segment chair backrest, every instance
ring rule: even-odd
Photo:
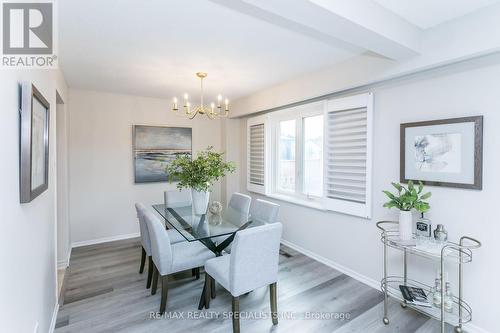
[[[173,208],[187,206],[191,205],[192,201],[191,194],[191,190],[189,189],[184,189],[180,190],[172,190],[166,191],[164,192],[164,196],[165,206],[169,208]]]
[[[254,203],[250,213],[252,220],[261,222],[266,223],[273,223],[277,222],[280,206],[272,202],[260,199],[257,199]]]
[[[282,229],[282,223],[274,223],[246,229],[237,232],[232,247],[231,252],[229,272],[229,281],[230,291],[233,296],[239,296],[250,291],[276,282],[278,277],[279,252]]]
[[[225,218],[233,222],[234,223],[238,223],[242,224],[247,222],[248,220],[249,213],[251,201],[251,197],[240,193],[233,193],[230,199],[227,210],[225,214]]]
[[[172,250],[169,237],[167,232],[163,225],[160,221],[151,211],[147,211],[144,215],[145,220],[148,228],[149,234],[151,241],[151,250],[153,261],[161,275],[167,275],[171,271],[172,261]]]
[[[139,222],[140,228],[140,234],[142,247],[143,247],[145,251],[148,256],[151,256],[151,245],[149,233],[148,228],[144,219],[144,215],[147,210],[147,208],[141,203],[136,203],[135,205],[137,213],[137,217]]]

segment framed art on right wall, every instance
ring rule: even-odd
[[[427,185],[474,189],[482,190],[483,120],[483,116],[467,117],[400,124],[400,181],[405,183],[409,181],[421,181]]]

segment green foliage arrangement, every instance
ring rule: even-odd
[[[429,203],[425,201],[431,197],[431,192],[429,192],[422,194],[424,187],[423,183],[420,181],[418,187],[415,187],[412,181],[409,181],[407,187],[405,187],[398,183],[390,183],[395,187],[398,192],[397,194],[394,194],[389,191],[383,191],[387,196],[391,200],[383,205],[383,206],[389,209],[395,207],[403,211],[409,211],[415,209],[420,212],[424,212],[429,211],[430,207]]]
[[[190,188],[202,192],[209,191],[213,184],[228,173],[234,172],[236,168],[234,162],[225,162],[223,159],[223,153],[213,151],[213,147],[209,146],[206,150],[199,153],[197,157],[193,159],[188,155],[178,155],[166,169],[170,182],[178,181],[177,189]]]

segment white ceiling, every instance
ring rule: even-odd
[[[372,0],[422,29],[427,29],[453,19],[458,18],[482,8],[500,2],[497,0]]]
[[[221,91],[231,99],[244,95],[306,72],[330,65],[360,53],[362,49],[352,48],[348,50],[325,43],[234,11],[205,0],[151,0],[147,1],[127,0],[65,0],[60,2],[60,63],[69,87],[162,97],[180,96],[186,91],[198,95],[198,82],[194,72],[201,71],[209,72],[205,84],[207,94],[214,96]]]
[[[59,57],[61,66],[69,87],[137,95],[169,98],[187,92],[197,97],[199,82],[193,73],[200,71],[209,72],[205,83],[206,93],[209,97],[221,92],[232,100],[305,73],[329,66],[368,51],[397,61],[418,55],[422,30],[463,15],[500,0],[247,0],[65,0],[59,2]]]

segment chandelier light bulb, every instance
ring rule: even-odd
[[[172,107],[173,111],[177,111],[178,109],[178,104],[177,104],[178,102],[177,97],[174,97],[173,99],[173,103]]]

